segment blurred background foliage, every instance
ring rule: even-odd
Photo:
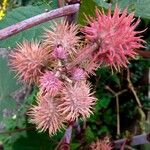
[[[113,76],[109,68],[102,68],[98,69],[95,76],[91,76],[89,80],[92,82],[94,90],[96,90],[96,95],[98,99],[93,115],[86,122],[80,122],[81,132],[79,135],[73,134],[71,145],[71,150],[84,149],[93,141],[98,138],[102,138],[107,135],[113,140],[150,132],[150,116],[148,115],[150,111],[150,100],[148,96],[149,83],[149,76],[148,78],[150,64],[150,60],[139,55],[136,60],[131,60],[128,70],[124,69],[119,72],[114,72]],[[17,82],[14,74],[8,67],[8,54],[10,49],[14,48],[16,44],[24,39],[33,40],[31,39],[36,39],[40,40],[42,34],[43,28],[50,26],[51,22],[50,20],[49,22],[42,24],[17,34],[5,40],[0,41],[0,143],[5,150],[46,150],[54,149],[59,142],[65,131],[59,132],[55,137],[50,138],[47,133],[38,133],[36,130],[34,125],[28,123],[28,118],[26,114],[27,110],[34,101],[36,96],[37,90],[36,88],[30,88]],[[137,30],[142,30],[147,29],[143,34],[143,39],[147,41],[143,52],[150,51],[150,0],[86,0],[82,0],[80,9],[77,20],[78,23],[83,25],[86,23],[84,13],[87,15],[94,16],[94,11],[95,7],[103,8],[105,11],[112,5],[113,9],[117,3],[122,9],[128,7],[129,12],[134,11],[136,16],[141,18],[141,22],[139,25]],[[59,7],[58,6],[57,0],[9,0],[6,15],[0,22],[0,29],[46,11]],[[120,122],[120,134],[117,135],[116,93],[121,92],[119,96]],[[127,78],[127,71],[130,75],[130,80],[143,107],[142,110],[138,107],[134,93],[129,87],[129,82]],[[134,148],[144,150],[149,150],[150,146],[148,143]]]

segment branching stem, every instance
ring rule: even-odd
[[[132,92],[139,107],[142,108],[142,105],[140,101],[139,97],[138,97],[133,85],[130,78],[130,72],[128,67],[127,70],[127,76],[128,86],[129,88]]]
[[[116,100],[116,104],[117,118],[117,135],[120,135],[120,116],[119,103],[119,95],[120,95],[128,90],[126,89],[125,89],[116,93],[116,92],[112,90],[109,86],[104,87],[109,91],[115,96]]]

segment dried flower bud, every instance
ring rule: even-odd
[[[63,47],[61,46],[62,45],[58,46],[54,49],[53,54],[54,57],[58,59],[66,59],[67,58],[67,54]]]
[[[52,71],[48,71],[44,73],[42,77],[41,75],[40,82],[40,91],[44,93],[46,92],[47,93],[52,96],[53,96],[57,95],[62,86],[62,81],[58,79],[58,78]]]
[[[72,76],[72,79],[76,81],[79,81],[85,79],[85,72],[82,68],[76,67],[74,68],[73,68],[71,72]]]

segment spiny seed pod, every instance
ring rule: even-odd
[[[72,53],[76,52],[76,46],[78,45],[79,37],[78,35],[77,37],[78,30],[78,26],[74,24],[69,25],[67,21],[65,20],[61,20],[61,22],[54,22],[52,26],[50,27],[50,31],[49,29],[45,29],[44,38],[44,45],[45,45],[51,49],[55,56],[56,57],[61,58],[59,59],[65,58],[69,55],[72,55]]]
[[[33,42],[23,41],[23,43],[18,45],[18,46],[15,50],[10,53],[10,65],[13,69],[13,70],[17,72],[19,79],[24,80],[22,81],[26,82],[30,84],[33,83],[37,83],[39,80],[39,78],[42,74],[42,69],[46,66],[47,66],[49,59],[49,55],[48,51],[41,46],[40,43],[36,42]]]
[[[71,121],[77,120],[80,117],[85,120],[85,119],[89,117],[92,112],[92,106],[95,105],[96,99],[93,95],[93,93],[90,93],[90,85],[88,84],[84,81],[80,82],[77,82],[73,85],[67,85],[62,91],[63,97],[59,100],[61,100],[61,103],[58,108],[62,115],[65,116],[66,120]]]
[[[133,50],[136,49],[141,48],[143,47],[141,43],[145,43],[146,42],[140,38],[142,37],[137,35],[142,32],[144,31],[135,31],[135,29],[141,20],[139,18],[136,22],[134,18],[134,13],[132,13],[128,15],[127,13],[127,9],[126,9],[121,13],[120,9],[116,6],[113,16],[111,13],[111,9],[109,9],[107,14],[103,13],[105,12],[100,10],[96,9],[96,18],[89,18],[88,20],[88,24],[90,25],[83,27],[82,31],[85,35],[86,38],[91,42],[95,42],[99,43],[99,46],[98,51],[95,52],[96,58],[95,56],[95,60],[102,64],[108,65],[116,69],[116,70],[120,70],[120,67],[127,67],[128,61],[127,57],[135,58],[136,54],[137,53]]]
[[[97,139],[97,141],[92,143],[90,146],[90,150],[112,150],[112,147],[110,143],[104,139],[105,140],[101,140]]]
[[[39,95],[37,99],[37,105],[32,106],[28,113],[29,117],[30,115],[31,120],[30,120],[31,122],[36,124],[38,130],[46,132],[44,131],[48,130],[49,132],[49,134],[50,136],[54,134],[59,130],[65,126],[63,125],[64,117],[59,113],[58,108],[58,100],[57,100],[53,98],[47,94],[43,96],[41,95]]]

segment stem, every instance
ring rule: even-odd
[[[52,19],[68,15],[70,15],[70,14],[78,12],[79,8],[79,4],[74,4],[72,5],[64,6],[64,7],[49,11],[50,12],[46,12],[30,18],[15,24],[5,28],[1,30],[0,31],[0,40],[6,39],[7,38],[20,32],[30,28],[32,27],[48,21]]]
[[[115,141],[114,142],[114,148],[117,149],[121,147],[122,145],[122,144],[126,143],[127,145],[129,142],[129,145],[134,146],[134,145],[138,145],[145,144],[150,142],[150,133],[146,134],[144,134],[135,136],[130,139],[122,139]]]
[[[56,150],[69,150],[70,149],[69,145],[71,140],[72,132],[72,127],[73,129],[72,124],[70,124],[68,128],[67,128],[63,138],[61,139],[59,143],[55,149]]]
[[[135,52],[136,52],[141,56],[144,58],[150,58],[150,51],[149,50],[145,51],[141,50],[135,50]]]
[[[120,135],[120,117],[119,104],[119,98],[120,97],[116,96],[116,103],[117,117],[117,135]]]
[[[126,89],[122,90],[118,92],[116,92],[109,87],[110,86],[105,86],[105,90],[106,89],[114,95],[116,99],[116,104],[117,118],[117,135],[120,135],[120,116],[119,103],[119,96],[128,90]]]
[[[77,130],[79,134],[80,130],[80,129],[77,123],[75,122],[71,122],[73,123],[70,123],[68,128],[67,128],[63,138],[61,140],[55,149],[56,150],[70,150],[70,145],[72,134],[72,130],[74,126]],[[75,14],[79,11],[77,11],[73,13],[68,15],[66,19],[69,23],[70,24],[73,22],[75,22],[75,17],[73,17],[77,15]],[[68,76],[63,76],[64,79],[69,82],[72,83],[72,81],[68,78],[66,77]],[[78,10],[79,10],[79,6],[81,5],[78,4],[73,4],[78,6]],[[59,4],[60,4],[61,0],[58,0]],[[70,6],[71,6],[71,4],[67,5]],[[60,5],[59,6],[63,5],[62,4]]]
[[[128,67],[127,70],[127,76],[128,86],[129,88],[132,92],[139,107],[142,108],[142,105],[140,101],[139,97],[138,97],[133,85],[130,78],[130,72]]]

